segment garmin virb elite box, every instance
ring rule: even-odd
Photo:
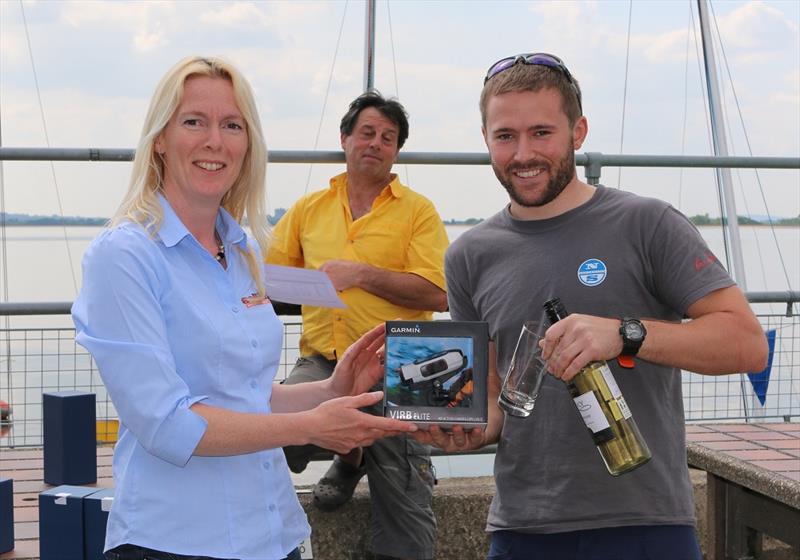
[[[487,420],[488,324],[484,322],[427,321],[388,321],[386,326],[384,396],[384,416],[411,421],[423,427],[433,424],[446,428],[460,424],[467,429],[473,427],[485,427]]]

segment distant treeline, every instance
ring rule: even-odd
[[[71,216],[14,214],[10,213],[0,213],[0,223],[13,226],[101,226],[107,222],[108,218]],[[720,217],[711,217],[707,214],[689,216],[689,219],[697,226],[716,225],[721,225],[723,221]],[[747,216],[738,216],[739,225],[747,225],[764,226],[770,223],[768,219],[764,218],[755,219]],[[779,226],[800,226],[800,216],[790,218],[772,218],[772,224]],[[474,225],[482,222],[484,218],[469,218],[462,220],[451,219],[443,221],[445,225]],[[268,216],[268,221],[272,226],[286,213],[286,208],[277,208],[273,215]]]
[[[800,225],[800,216],[792,218],[771,218],[773,219],[759,217],[758,219],[746,216],[738,216],[738,223],[741,225],[748,225],[763,226],[771,224],[779,226],[796,226]],[[720,225],[728,220],[723,220],[718,217],[711,217],[707,214],[691,216],[689,218],[694,224],[699,226],[712,225]],[[458,220],[452,219],[443,221],[445,225],[474,225],[479,223],[484,220],[481,218],[471,218],[464,220]]]
[[[107,223],[109,218],[73,216],[43,215],[15,214],[16,213],[4,213],[0,212],[0,223],[12,226],[101,226]],[[283,208],[278,208],[273,215],[268,216],[268,221],[273,226],[287,210]]]
[[[96,226],[103,225],[109,220],[106,218],[73,216],[43,215],[36,215],[5,213],[0,213],[0,221],[6,225],[19,226],[49,226],[53,225],[64,226]]]
[[[789,218],[771,218],[762,218],[756,219],[746,216],[738,216],[738,223],[741,225],[752,225],[761,226],[771,224],[781,226],[796,226],[800,225],[800,216]],[[694,224],[699,226],[706,225],[720,225],[727,223],[727,219],[723,220],[721,217],[711,217],[707,214],[690,216],[689,218]]]

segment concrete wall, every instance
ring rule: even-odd
[[[434,507],[438,522],[437,560],[485,560],[488,549],[488,537],[485,531],[485,522],[489,505],[494,492],[494,479],[490,477],[441,479],[434,492]],[[369,560],[369,495],[366,482],[362,480],[356,490],[353,500],[338,510],[328,513],[321,512],[313,506],[310,493],[300,494],[300,500],[307,513],[313,530],[312,543],[313,559],[318,560]],[[694,489],[698,536],[704,553],[706,533],[705,526],[706,472],[690,469]],[[796,560],[800,557],[799,553],[776,541],[765,539],[763,560]]]

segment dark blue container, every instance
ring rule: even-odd
[[[48,490],[39,494],[39,530],[40,560],[84,560],[84,525],[83,498],[93,493],[97,492],[98,488],[62,485]]]
[[[85,497],[83,501],[84,531],[84,560],[103,560],[103,554],[108,516],[113,503],[114,493],[114,488],[104,488]]]
[[[13,480],[6,478],[0,478],[0,554],[14,549],[14,521],[13,498]]]
[[[95,483],[97,476],[96,429],[95,394],[76,391],[63,391],[43,394],[43,434],[44,482],[53,485],[82,485]]]

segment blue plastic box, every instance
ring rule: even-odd
[[[99,490],[94,487],[87,487],[62,485],[43,492],[39,496],[39,520],[40,560],[84,560],[84,502],[83,498]]]
[[[13,499],[13,480],[6,478],[0,478],[0,554],[14,549],[14,522]]]
[[[84,560],[103,560],[103,554],[108,516],[113,503],[114,495],[114,488],[103,488],[83,498],[84,555]]]
[[[77,485],[92,484],[96,482],[97,474],[95,394],[77,391],[63,391],[43,394],[43,434],[44,482],[53,485]]]

